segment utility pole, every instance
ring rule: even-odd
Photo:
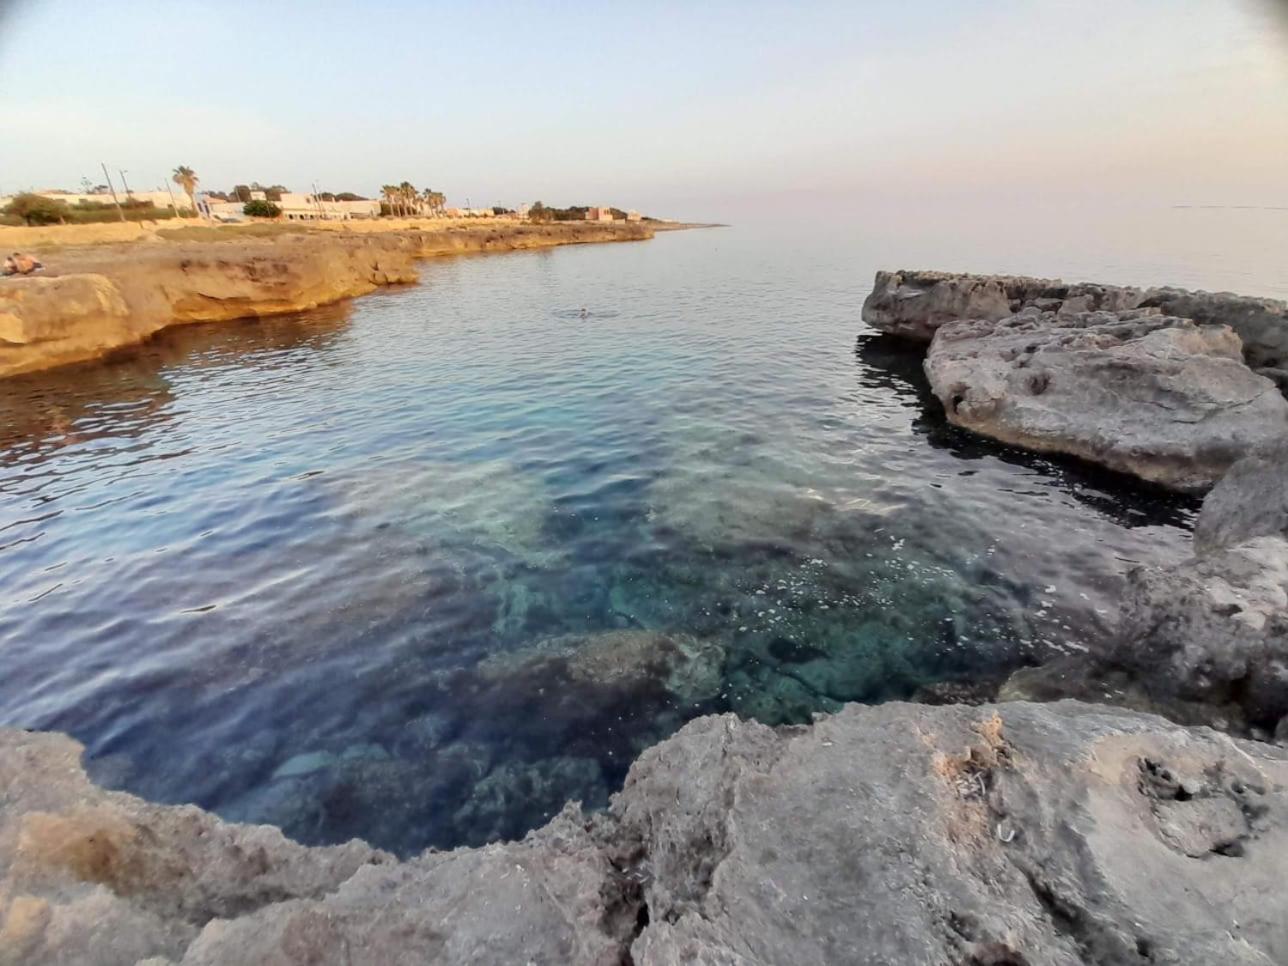
[[[126,169],[118,169],[124,188],[128,200],[133,196],[125,179]]]
[[[115,205],[121,221],[126,222],[125,216],[107,170],[105,163],[101,162],[101,166]]]
[[[165,187],[170,198],[172,207],[174,211],[176,219],[180,219],[180,210],[175,200],[170,184],[168,180],[163,180]]]

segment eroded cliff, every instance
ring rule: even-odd
[[[47,258],[51,275],[0,280],[0,377],[96,358],[116,349],[142,342],[160,330],[176,324],[219,321],[305,310],[370,292],[383,285],[417,281],[416,260],[443,254],[510,251],[582,243],[640,240],[652,237],[652,230],[640,224],[569,224],[545,225],[507,224],[476,228],[455,227],[382,233],[327,232],[286,234],[276,239],[138,244],[70,250]]]

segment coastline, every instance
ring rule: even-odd
[[[385,285],[417,282],[416,261],[442,255],[503,252],[579,244],[648,240],[656,230],[678,230],[698,226],[676,223],[555,223],[551,224],[431,222],[411,219],[392,224],[348,222],[307,227],[265,225],[247,229],[191,225],[153,231],[136,226],[68,226],[77,232],[44,231],[29,238],[28,247],[54,251],[45,258],[49,270],[37,276],[0,280],[0,378],[101,358],[112,351],[138,344],[174,325],[267,316],[305,310],[369,293]],[[2,239],[7,246],[14,241],[7,233]]]

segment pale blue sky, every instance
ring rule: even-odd
[[[154,187],[176,163],[191,164],[212,189],[252,180],[373,193],[381,183],[405,179],[446,191],[452,203],[606,203],[684,217],[730,217],[750,206],[789,208],[908,198],[985,202],[1047,200],[1148,203],[1288,204],[1288,34],[1275,14],[1281,0],[888,0],[800,3],[297,3],[0,1],[0,188],[76,186],[83,175],[98,181],[98,161],[127,170],[134,188]]]

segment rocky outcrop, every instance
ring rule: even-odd
[[[1200,554],[1235,545],[1257,537],[1278,535],[1288,539],[1288,435],[1236,463],[1205,498],[1194,531],[1195,550]]]
[[[1266,374],[1279,381],[1281,373],[1288,374],[1288,303],[1224,293],[1193,292],[1176,288],[1150,289],[1139,303],[1143,306],[1155,306],[1166,314],[1188,318],[1200,323],[1228,325],[1238,334],[1243,345],[1247,364],[1257,370],[1270,370]]]
[[[1084,283],[1069,285],[1058,279],[1044,279],[1020,276],[982,275],[927,271],[877,271],[873,289],[862,307],[862,320],[882,332],[921,342],[930,342],[938,328],[947,323],[965,319],[1000,320],[1029,307],[1052,312],[1068,313],[1100,310],[1121,311],[1137,307],[1143,298],[1140,289]]]
[[[383,285],[416,281],[415,260],[445,253],[508,251],[576,243],[646,239],[653,233],[641,225],[505,225],[480,228],[368,233],[285,234],[275,240],[150,243],[67,252],[50,259],[52,276],[0,280],[0,377],[96,358],[112,350],[142,342],[162,329],[178,324],[219,321],[300,311],[370,292]]]
[[[849,707],[808,727],[774,729],[728,716],[700,718],[640,757],[607,814],[588,818],[573,806],[521,842],[423,855],[400,863],[356,843],[332,849],[303,849],[265,827],[231,826],[191,808],[154,806],[90,786],[75,760],[77,746],[60,736],[0,731],[0,957],[7,963],[154,964],[512,962],[588,964],[771,963],[1030,964],[1183,962],[1271,965],[1288,959],[1288,897],[1280,887],[1288,854],[1288,753],[1144,715],[1067,702],[1054,705]]]
[[[1123,606],[1124,618],[1111,660],[1132,672],[1148,692],[1239,709],[1250,725],[1271,733],[1288,714],[1288,542],[1281,535],[1255,538],[1193,558],[1171,568],[1139,568],[1130,573]]]
[[[1228,710],[1229,715],[1264,733],[1288,736],[1288,439],[1238,462],[1205,501],[1195,536],[1196,557],[1166,568],[1137,568],[1129,573],[1120,630],[1107,657],[1109,664],[1128,670],[1146,692],[1164,701],[1196,702]]]
[[[1288,389],[1288,303],[1224,293],[1197,292],[1168,287],[1145,290],[1130,287],[1089,283],[1068,284],[1058,279],[923,271],[879,271],[862,311],[863,320],[880,331],[927,343],[942,324],[968,318],[996,321],[1027,308],[1066,314],[1100,310],[1118,312],[1140,307],[1152,307],[1167,315],[1186,318],[1202,324],[1228,325],[1240,338],[1247,364]]]
[[[1270,381],[1251,372],[1241,361],[1239,338],[1225,326],[1199,326],[1185,319],[1147,314],[1151,311],[1055,313],[1032,308],[997,321],[977,320],[948,323],[938,330],[925,360],[925,372],[950,422],[995,439],[1032,450],[1073,455],[1180,491],[1199,492],[1211,487],[1238,458],[1288,431],[1288,403]]]

